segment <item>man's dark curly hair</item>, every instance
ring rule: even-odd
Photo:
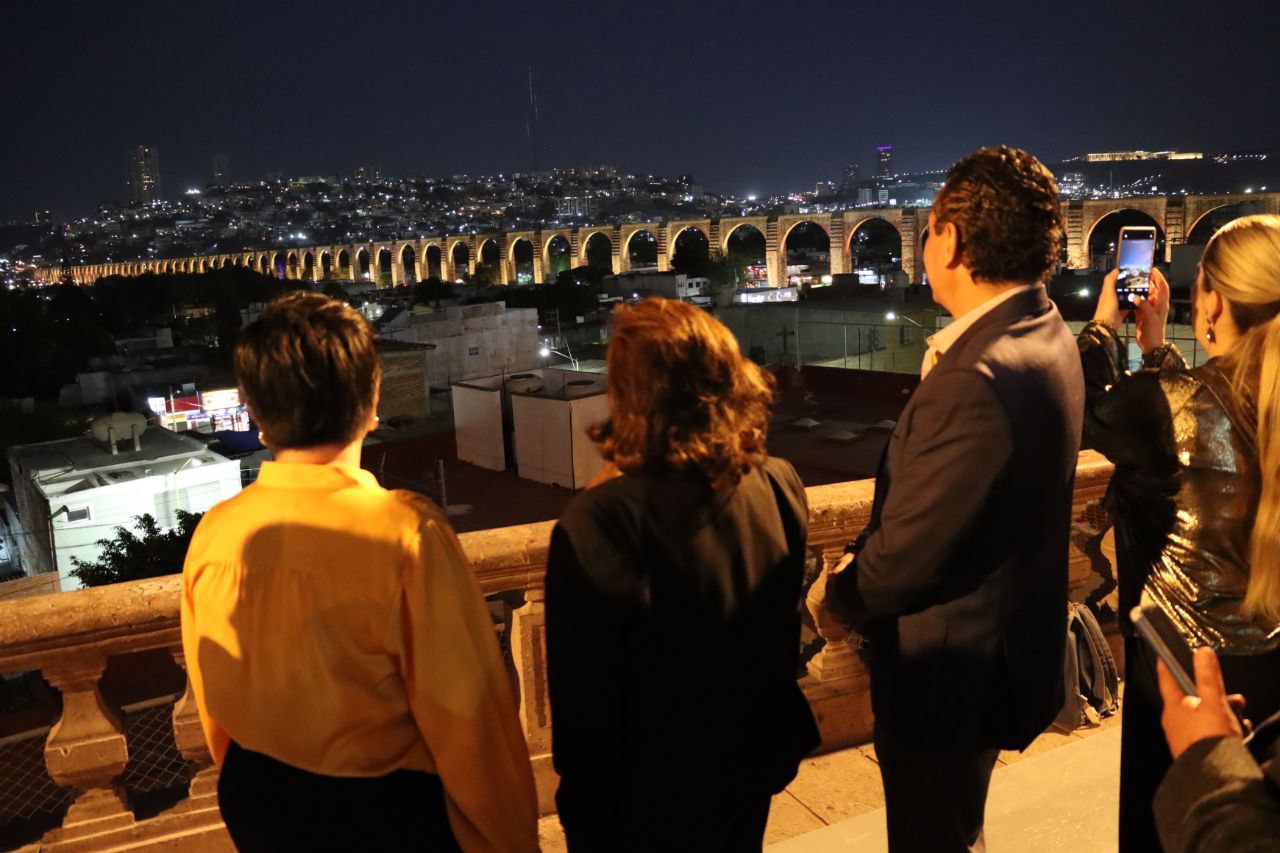
[[[1052,173],[1034,156],[1022,150],[1003,146],[982,148],[954,164],[933,206],[936,225],[952,223],[958,231],[960,258],[975,280],[987,282],[1043,282],[1058,260],[1064,232],[1058,198],[1058,189]]]

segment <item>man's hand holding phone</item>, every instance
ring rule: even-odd
[[[1159,684],[1164,705],[1162,724],[1172,755],[1175,760],[1193,744],[1203,739],[1217,737],[1243,737],[1245,733],[1239,714],[1243,713],[1244,697],[1238,694],[1227,695],[1218,659],[1211,649],[1203,647],[1194,651],[1194,666],[1197,697],[1186,695],[1163,661],[1157,661]]]

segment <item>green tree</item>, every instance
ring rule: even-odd
[[[496,264],[477,263],[474,271],[468,277],[468,283],[474,286],[485,287],[494,285],[496,283],[498,270]]]
[[[161,529],[152,515],[146,514],[135,517],[137,533],[122,526],[117,527],[113,538],[98,540],[97,545],[103,550],[97,559],[91,563],[72,557],[74,567],[70,574],[86,586],[95,586],[173,574],[181,571],[191,538],[202,514],[177,510],[177,527],[167,530]]]
[[[719,249],[712,249],[704,263],[703,273],[714,287],[736,286],[741,279],[743,270],[746,265],[739,259],[727,255]]]

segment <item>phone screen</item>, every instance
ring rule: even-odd
[[[1135,296],[1146,296],[1149,290],[1156,242],[1156,231],[1151,228],[1123,228],[1120,234],[1117,261],[1118,274],[1117,281],[1117,295],[1122,305],[1133,301]]]

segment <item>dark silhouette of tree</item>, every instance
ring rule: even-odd
[[[427,305],[434,304],[439,307],[440,300],[454,297],[454,285],[442,282],[439,278],[432,277],[415,284],[413,291],[413,303]]]
[[[122,526],[117,527],[113,538],[98,540],[97,545],[103,550],[96,561],[86,562],[73,557],[73,568],[70,574],[86,586],[95,586],[173,574],[181,571],[191,538],[202,514],[176,510],[177,526],[163,531],[152,515],[146,514],[135,517],[137,533]]]
[[[31,396],[44,399],[55,399],[61,386],[74,380],[76,372],[85,368],[92,357],[111,354],[114,348],[111,336],[86,289],[68,284],[36,290],[0,290],[0,398],[19,398]]]

